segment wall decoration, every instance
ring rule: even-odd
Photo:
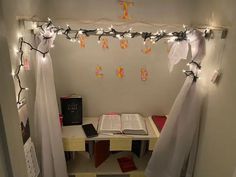
[[[152,50],[152,42],[149,40],[145,41],[144,42],[144,47],[141,51],[145,54],[151,54]]]
[[[118,78],[123,78],[125,76],[125,72],[123,67],[121,66],[119,66],[116,71],[116,74]]]
[[[25,55],[23,61],[24,69],[25,71],[29,71],[30,69],[30,64],[29,55]]]
[[[128,40],[126,39],[121,39],[120,41],[120,45],[121,49],[125,49],[128,48]]]
[[[56,35],[62,35],[72,42],[80,41],[79,35],[83,35],[87,37],[94,36],[98,36],[98,43],[102,43],[102,47],[105,49],[109,49],[108,43],[108,39],[101,39],[105,36],[112,37],[119,40],[128,38],[132,39],[138,37],[142,38],[145,44],[149,40],[154,44],[162,39],[166,39],[170,42],[177,43],[183,41],[187,41],[194,36],[193,33],[197,31],[200,33],[200,31],[204,31],[201,35],[206,39],[210,39],[213,35],[213,30],[207,27],[205,28],[200,27],[198,28],[188,28],[183,24],[184,31],[176,31],[167,33],[165,30],[160,30],[154,33],[150,32],[143,32],[131,31],[131,29],[124,31],[119,31],[113,28],[113,26],[110,27],[109,30],[104,30],[103,28],[89,29],[72,29],[69,25],[65,28],[54,25],[50,18],[48,18],[48,21],[42,24],[33,25],[32,29],[36,32],[40,32],[44,39],[51,39],[43,35],[42,31],[48,30]],[[41,51],[36,48],[30,43],[24,40],[22,36],[19,36],[19,47],[15,51],[17,57],[18,55],[19,63],[11,74],[17,82],[19,89],[17,96],[17,106],[21,105],[21,95],[23,91],[28,90],[27,87],[22,86],[20,75],[21,68],[24,67],[24,57],[23,45],[26,45],[31,50],[35,51],[39,53],[43,56],[44,60],[47,53],[48,55],[49,50],[45,51]],[[124,18],[128,17],[128,7],[134,3],[120,0],[120,4],[123,5],[124,13]],[[152,52],[151,46],[146,46],[142,51],[147,54]],[[187,71],[183,71],[187,76],[191,76],[197,78],[197,77]],[[219,28],[223,32],[228,30],[225,28]],[[29,61],[26,61],[25,64],[26,64],[25,69],[29,69],[27,65]],[[192,44],[196,52],[196,45]],[[81,47],[86,47],[83,43]],[[55,46],[52,43],[51,47]],[[169,47],[173,48],[173,45]]]
[[[103,49],[109,49],[109,45],[108,38],[102,38],[101,41],[101,45]]]
[[[79,35],[79,41],[78,41],[80,45],[80,48],[85,48],[86,37],[83,35]]]
[[[142,81],[146,81],[148,78],[148,70],[144,67],[143,66],[140,70],[141,78]]]
[[[30,138],[30,134],[29,119],[27,107],[27,105],[25,102],[20,108],[19,106],[18,112],[20,120],[21,131],[22,135],[23,143],[24,145],[29,138]]]
[[[23,143],[24,145],[24,149],[26,164],[27,169],[28,177],[36,177],[39,175],[40,171],[38,164],[38,163],[35,150],[34,145],[31,139],[30,131],[29,118],[27,106],[25,100],[24,101],[19,108],[18,106],[18,112],[20,121],[20,125],[21,129]]]
[[[95,74],[96,72],[96,77],[99,78],[103,78],[104,75],[103,72],[102,66],[98,66],[100,65],[96,66],[96,70]]]
[[[122,8],[123,12],[123,16],[122,14],[121,19],[122,19],[126,20],[131,19],[129,15],[129,7],[133,6],[134,4],[134,2],[122,0],[120,0],[120,2],[119,3]]]

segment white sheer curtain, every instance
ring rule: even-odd
[[[58,117],[58,108],[56,96],[54,80],[52,62],[49,52],[44,56],[40,53],[36,51],[36,88],[35,111],[35,126],[34,124],[36,149],[38,153],[38,157],[40,162],[41,177],[64,177],[68,176],[67,173],[63,147],[61,135],[61,130]],[[38,50],[43,51],[48,51],[53,42],[55,38],[55,33],[45,30],[42,35],[39,35],[40,40],[40,44],[38,46]]]
[[[168,116],[167,122],[162,130],[161,134],[151,158],[145,171],[146,177],[181,177],[179,176],[192,177],[195,159],[197,147],[198,134],[199,122],[201,113],[201,109],[204,96],[204,88],[202,85],[200,80],[197,80],[197,82],[193,82],[193,77],[189,75],[186,79],[174,103]],[[205,50],[205,45],[204,40],[200,32],[196,31],[188,35],[191,48],[192,55],[192,59],[200,64],[201,59],[204,54]],[[198,69],[195,64],[190,65],[190,70],[197,74]],[[186,168],[184,175],[180,173]]]

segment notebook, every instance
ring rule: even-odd
[[[84,124],[86,125],[82,125],[83,130],[86,136],[89,138],[98,136],[98,134],[96,130],[93,125],[94,124]]]

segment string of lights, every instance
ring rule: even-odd
[[[50,18],[48,18],[48,22],[46,24],[38,25],[38,26],[43,32],[45,29],[45,25],[47,29],[48,30],[52,31],[58,35],[65,35],[67,40],[68,38],[71,42],[75,42],[78,41],[79,43],[79,35],[84,35],[88,37],[91,36],[98,36],[98,43],[100,43],[101,38],[105,36],[116,38],[120,40],[124,38],[132,38],[139,37],[143,38],[144,43],[144,45],[147,40],[149,40],[154,44],[160,40],[164,38],[169,38],[171,42],[172,41],[176,41],[181,42],[179,41],[187,40],[187,34],[193,30],[194,29],[188,29],[184,24],[183,26],[184,30],[183,31],[179,31],[171,32],[167,33],[166,30],[160,30],[154,33],[150,32],[136,32],[132,30],[132,28],[126,31],[119,31],[115,29],[114,28],[112,24],[107,30],[106,30],[102,28],[90,29],[81,29],[83,28],[77,29],[72,29],[68,24],[66,29],[58,26],[58,27],[53,25],[53,23]],[[203,33],[206,38],[208,38],[212,35],[212,30],[206,28]]]
[[[22,104],[21,99],[21,95],[24,90],[28,90],[28,88],[27,87],[23,87],[22,84],[20,76],[20,72],[21,70],[24,66],[23,58],[24,56],[23,46],[24,44],[28,46],[31,49],[29,50],[33,50],[36,51],[40,53],[45,57],[45,55],[50,51],[43,52],[34,47],[33,46],[33,45],[23,39],[23,37],[20,37],[19,40],[19,48],[17,52],[17,53],[19,56],[19,63],[16,67],[15,71],[12,72],[12,75],[17,81],[19,89],[17,96],[17,105],[21,105]]]
[[[58,35],[64,35],[69,41],[74,42],[79,41],[79,35],[84,35],[88,37],[91,36],[98,36],[98,43],[100,43],[101,38],[105,36],[112,37],[120,40],[124,38],[130,38],[141,37],[145,43],[148,39],[154,44],[160,40],[165,38],[170,42],[179,42],[187,39],[187,34],[191,31],[183,24],[184,31],[175,32],[170,32],[168,33],[164,30],[160,30],[155,33],[149,32],[134,32],[131,27],[128,31],[119,31],[115,29],[112,25],[106,31],[102,28],[92,29],[72,29],[68,24],[66,28],[62,28],[58,26],[54,26],[50,18],[49,17],[47,22],[41,25],[38,25],[37,28],[44,32],[48,30]],[[23,37],[19,37],[19,47],[18,51],[19,57],[19,64],[16,68],[14,72],[12,72],[13,77],[16,79],[19,87],[19,90],[17,96],[17,104],[20,105],[22,104],[21,99],[21,95],[24,90],[28,90],[28,88],[22,86],[20,75],[21,68],[24,67],[23,57],[24,57],[23,45],[29,46],[29,49],[38,52],[44,56],[49,52],[49,50],[45,52],[41,51],[36,48],[31,44],[23,39]],[[199,78],[193,71],[189,70],[190,71],[183,70],[186,76],[191,76],[195,79],[192,80],[195,81]],[[206,28],[204,31],[204,37],[207,39],[211,38],[212,30]],[[192,64],[196,65],[199,70],[201,69],[201,65],[194,61],[192,61],[188,63],[188,65]],[[52,37],[43,36],[44,39],[49,39]]]

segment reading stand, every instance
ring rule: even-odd
[[[148,135],[127,135],[119,134],[113,135],[99,134],[97,137],[87,138],[83,131],[82,126],[78,125],[70,126],[64,126],[62,129],[62,134],[64,149],[66,151],[76,151],[75,157],[67,162],[68,174],[77,177],[96,177],[96,175],[130,175],[130,177],[144,177],[144,171],[151,155],[151,151],[153,150],[156,143],[158,139],[160,134],[150,116],[149,118],[144,118],[148,132]],[[148,148],[149,152],[145,153],[142,157],[139,158],[133,155],[133,159],[136,166],[137,170],[129,172],[123,173],[120,168],[117,159],[121,156],[125,156],[134,154],[131,152],[132,144],[133,140],[142,140],[148,142]],[[93,157],[88,157],[88,153],[85,152],[86,148],[86,142],[99,141],[104,140],[109,141],[109,147],[110,151],[122,151],[118,153],[111,154],[108,159],[99,166],[100,167],[95,168],[94,164]],[[97,127],[99,118],[93,117],[83,118],[83,124],[87,124],[92,123],[96,129]]]

